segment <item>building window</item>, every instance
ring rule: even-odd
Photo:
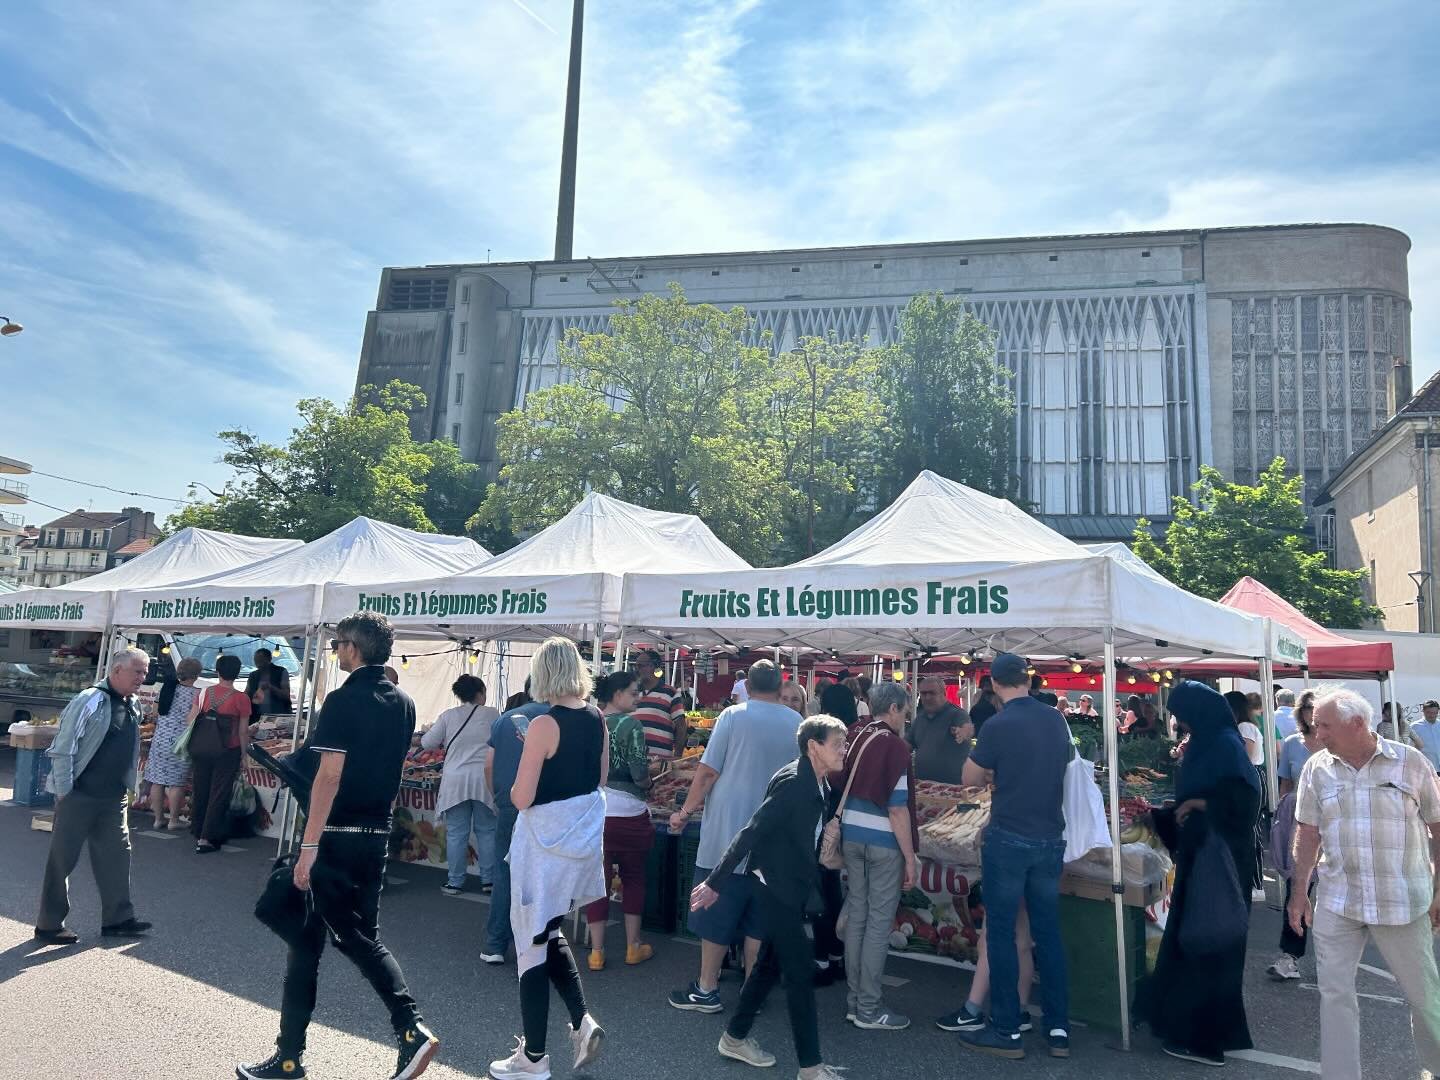
[[[409,279],[392,279],[389,286],[386,306],[388,310],[441,310],[447,306],[449,295],[449,280],[445,278],[413,278]]]
[[[468,322],[461,322],[459,331],[458,346],[457,353],[464,354],[466,350],[468,335]]]
[[[28,556],[20,556],[20,570],[24,571],[29,569],[30,562]]]
[[[98,566],[100,557],[99,553],[92,552],[90,556],[90,566],[94,567]]]
[[[470,302],[470,286],[468,284],[462,285],[461,292],[461,301],[462,305],[468,305]]]
[[[78,529],[68,529],[65,533],[65,542],[67,546],[81,546],[82,542],[82,530]]]
[[[454,404],[458,406],[463,404],[464,390],[464,372],[455,374],[455,389]]]
[[[459,423],[452,425],[452,442],[458,445],[460,441],[461,430],[461,426]]]
[[[45,539],[44,546],[56,546],[56,530],[47,530],[45,534]]]

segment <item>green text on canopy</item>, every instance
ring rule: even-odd
[[[506,588],[488,592],[458,593],[438,590],[408,591],[393,593],[360,593],[357,598],[357,608],[362,611],[371,611],[391,617],[424,617],[442,619],[469,616],[515,615],[524,616],[545,614],[548,607],[548,593],[539,589],[510,589]]]
[[[85,603],[67,602],[55,603],[12,602],[0,604],[0,621],[82,621],[85,616]]]
[[[273,618],[277,609],[274,598],[267,596],[253,597],[246,595],[238,598],[212,599],[194,595],[165,600],[142,600],[140,617],[142,621],[163,620],[192,620],[199,621],[265,619]]]
[[[685,589],[681,592],[678,617],[689,619],[748,619],[813,618],[817,619],[914,616],[1003,615],[1009,611],[1008,586],[981,579],[972,584],[955,585],[933,580],[919,586],[838,589],[788,586],[781,588],[762,587],[747,591],[726,589],[705,591]]]

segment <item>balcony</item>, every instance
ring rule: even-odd
[[[17,513],[0,512],[0,526],[10,526],[17,529],[23,529],[24,525],[24,516]]]
[[[29,485],[23,482],[4,478],[0,478],[0,504],[20,505],[28,502]]]

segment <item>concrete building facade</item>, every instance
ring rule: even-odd
[[[1440,377],[1438,373],[1396,411],[1395,415],[1335,473],[1316,501],[1327,512],[1322,535],[1332,535],[1335,564],[1340,568],[1368,570],[1371,602],[1381,609],[1381,625],[1388,630],[1434,633],[1440,625],[1436,612],[1437,591],[1435,575],[1440,568],[1440,541],[1433,527],[1440,512]]]
[[[775,350],[789,349],[803,336],[832,334],[876,345],[896,341],[900,311],[916,293],[939,291],[958,296],[997,333],[997,358],[1013,373],[1018,409],[1014,448],[1024,496],[1056,528],[1079,539],[1128,538],[1138,516],[1167,519],[1172,496],[1187,494],[1202,462],[1247,481],[1280,453],[1302,474],[1312,497],[1387,417],[1388,378],[1396,356],[1409,356],[1408,237],[1390,228],[1358,224],[1209,229],[755,252],[384,269],[376,309],[368,315],[357,386],[401,379],[423,387],[430,403],[413,421],[417,438],[451,438],[492,476],[496,470],[495,419],[559,377],[558,346],[569,330],[604,331],[613,302],[681,284],[692,301],[744,307]]]

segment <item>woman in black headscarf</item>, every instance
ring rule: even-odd
[[[1184,681],[1170,694],[1169,709],[1191,734],[1177,780],[1176,806],[1153,812],[1156,831],[1175,855],[1176,876],[1168,919],[1154,972],[1137,989],[1137,1013],[1164,1042],[1163,1050],[1171,1056],[1208,1065],[1224,1065],[1224,1051],[1253,1048],[1242,996],[1245,956],[1244,938],[1235,947],[1200,957],[1186,956],[1180,941],[1195,858],[1209,832],[1216,832],[1232,855],[1247,913],[1254,879],[1254,827],[1260,804],[1259,780],[1238,733],[1230,707],[1220,693],[1195,681]]]

